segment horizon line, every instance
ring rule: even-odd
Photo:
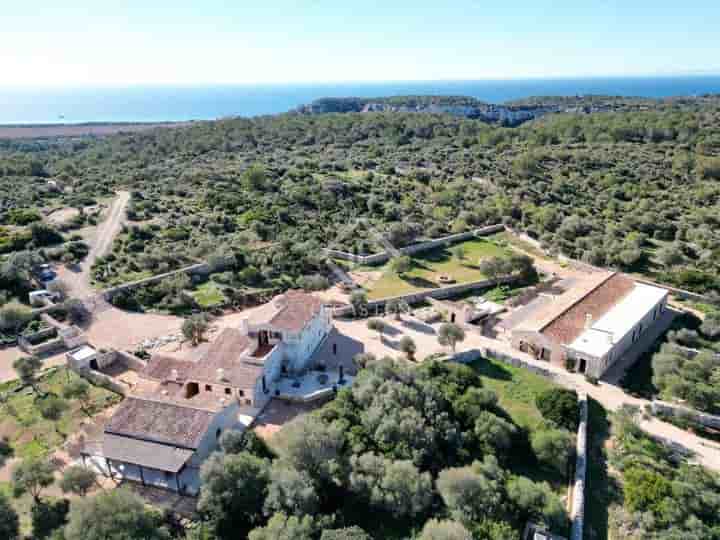
[[[330,80],[288,81],[256,81],[250,82],[230,81],[208,82],[132,82],[128,83],[114,82],[108,83],[100,82],[91,84],[72,82],[55,84],[51,83],[33,83],[7,84],[3,90],[28,90],[35,89],[40,90],[51,89],[58,90],[65,89],[69,90],[82,89],[115,89],[159,87],[184,87],[188,88],[209,87],[305,86],[344,85],[410,84],[435,83],[507,82],[538,81],[570,81],[608,79],[638,79],[696,77],[720,77],[720,69],[685,72],[670,72],[635,74],[577,75],[519,76],[511,76],[476,78],[401,79],[352,79]]]

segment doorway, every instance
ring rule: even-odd
[[[587,361],[584,359],[580,359],[578,371],[580,372],[578,373],[585,373],[587,368]]]
[[[260,347],[268,346],[269,342],[269,335],[268,331],[264,330],[261,330],[258,335],[258,343]]]

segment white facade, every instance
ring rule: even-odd
[[[668,292],[658,287],[637,283],[632,291],[595,322],[589,321],[584,331],[570,344],[565,347],[568,358],[575,360],[579,370],[594,376],[599,377],[631,347],[662,315],[666,307]]]

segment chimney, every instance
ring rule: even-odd
[[[586,313],[585,320],[585,329],[590,329],[592,326],[593,322],[593,318],[591,314],[590,313]]]
[[[217,376],[217,379],[220,381],[224,380],[225,376],[225,372],[223,368],[218,368],[216,372]]]
[[[179,374],[177,369],[172,369],[170,375],[170,380],[174,382],[177,382]]]
[[[249,335],[249,321],[247,317],[245,317],[240,320],[239,326],[239,330],[242,334],[246,336]]]
[[[610,345],[613,345],[614,343],[614,337],[612,332],[608,332],[607,335],[608,341]]]

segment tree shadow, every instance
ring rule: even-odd
[[[425,278],[419,277],[407,277],[403,280],[416,287],[421,288],[438,288],[439,286],[438,284]]]
[[[435,329],[431,326],[425,323],[418,321],[410,319],[403,319],[401,324],[417,332],[432,335],[436,334]]]
[[[507,381],[512,380],[512,373],[502,365],[498,363],[489,361],[488,359],[482,358],[472,363],[472,366],[479,375],[494,379]]]

